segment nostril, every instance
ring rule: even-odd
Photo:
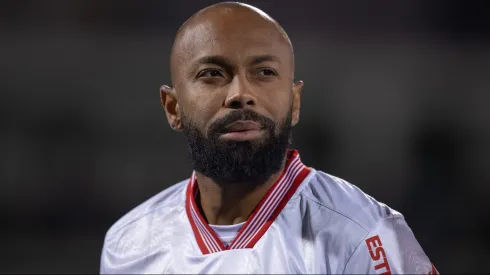
[[[254,105],[254,101],[252,100],[250,100],[246,102],[246,105]]]
[[[230,106],[230,108],[234,109],[241,108],[242,106],[241,102],[239,101],[233,101]]]

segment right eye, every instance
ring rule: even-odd
[[[210,78],[219,77],[223,77],[223,73],[220,70],[216,69],[206,69],[202,71],[196,76],[199,78],[203,77]]]

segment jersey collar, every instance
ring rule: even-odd
[[[186,212],[195,236],[197,243],[203,254],[208,254],[233,249],[237,249],[252,248],[265,233],[280,213],[301,183],[307,176],[311,169],[305,166],[301,161],[297,150],[289,150],[287,163],[279,178],[272,186],[250,215],[230,245],[225,247],[215,232],[207,223],[201,214],[195,200],[198,189],[197,180],[193,172],[188,184],[186,194]]]

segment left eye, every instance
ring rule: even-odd
[[[261,69],[256,73],[260,76],[273,76],[278,74],[274,71],[275,70],[265,68]]]

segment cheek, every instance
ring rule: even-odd
[[[284,91],[284,88],[282,91],[270,92],[266,94],[263,98],[263,105],[267,112],[271,114],[275,119],[276,121],[281,122],[285,120],[291,109],[292,105],[292,92],[289,93]]]
[[[205,130],[209,125],[209,123],[215,115],[219,110],[221,105],[217,98],[213,98],[212,94],[208,93],[201,93],[194,90],[195,92],[186,93],[188,95],[181,103],[184,115],[186,119],[192,121],[201,127],[202,126]]]

